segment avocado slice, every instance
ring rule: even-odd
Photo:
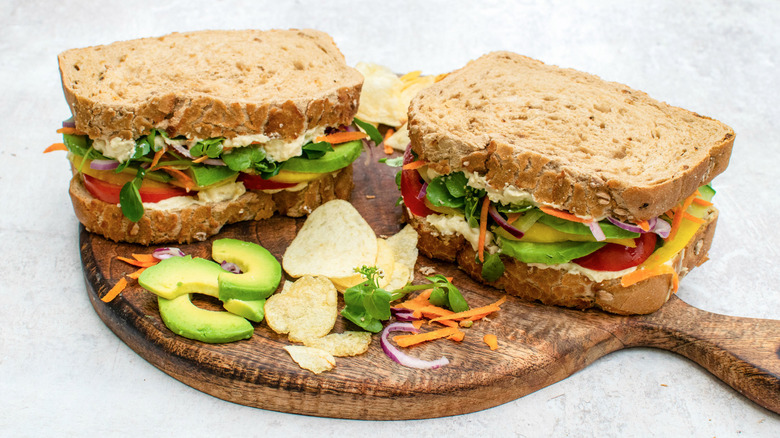
[[[184,294],[172,299],[158,298],[158,304],[161,317],[166,326],[173,332],[184,337],[208,343],[224,343],[251,338],[254,328],[251,323],[244,318],[228,312],[212,311],[199,308],[192,303],[189,294]]]
[[[255,322],[261,322],[264,317],[264,311],[265,299],[247,301],[243,300],[231,299],[223,303],[223,307],[229,312]]]
[[[162,298],[170,300],[191,293],[200,293],[219,298],[219,275],[226,272],[218,263],[201,258],[193,258],[188,255],[183,257],[172,257],[161,261],[157,264],[148,268],[139,276],[138,281],[141,286]]]
[[[315,159],[308,159],[304,157],[293,157],[284,162],[281,166],[282,170],[301,172],[320,173],[328,173],[346,167],[358,158],[362,152],[363,146],[362,141],[358,140],[334,146],[334,150],[326,152],[322,157]]]
[[[241,300],[252,301],[265,299],[275,291],[281,280],[281,265],[269,251],[257,244],[234,239],[227,238],[215,240],[212,245],[212,258],[219,263],[225,261],[236,264],[241,270],[242,274],[235,274],[222,270],[218,277],[219,294],[218,298],[224,302],[231,300]]]

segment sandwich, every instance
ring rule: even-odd
[[[145,244],[201,241],[217,233],[227,223],[268,218],[276,213],[293,217],[304,216],[332,198],[348,199],[353,188],[351,163],[362,153],[365,134],[353,125],[363,81],[362,74],[346,65],[344,57],[328,34],[315,30],[241,30],[180,33],[65,51],[58,56],[63,90],[73,116],[62,124],[63,143],[49,148],[66,150],[73,170],[69,191],[76,215],[86,229],[112,240]]]
[[[428,257],[454,262],[473,278],[527,300],[581,309],[596,308],[619,314],[648,314],[660,308],[677,289],[679,279],[706,260],[719,214],[712,202],[711,180],[727,167],[735,135],[732,129],[720,122],[656,100],[642,92],[576,70],[560,68],[510,52],[493,52],[473,61],[418,94],[408,106],[409,143],[399,181],[406,218],[420,234],[418,249]]]

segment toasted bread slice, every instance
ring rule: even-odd
[[[615,314],[647,314],[658,310],[669,298],[673,292],[673,275],[667,274],[651,277],[627,287],[622,287],[620,277],[597,282],[579,273],[555,267],[543,268],[537,265],[528,265],[508,256],[500,257],[505,265],[504,274],[495,282],[488,282],[482,278],[482,266],[476,260],[476,253],[469,242],[460,234],[442,235],[423,218],[412,215],[407,212],[407,220],[419,233],[418,247],[420,252],[428,257],[457,262],[460,268],[475,280],[503,290],[510,294],[528,301],[537,301],[549,305],[556,305],[581,309],[598,308]],[[716,226],[718,210],[711,206],[703,224],[686,246],[670,261],[679,278],[685,276],[690,270],[706,261]]]
[[[494,52],[473,61],[416,95],[409,108],[409,131],[413,151],[434,170],[444,174],[465,170],[484,176],[489,185],[498,190],[510,187],[530,193],[536,203],[554,206],[580,216],[600,219],[610,216],[633,222],[654,218],[674,206],[727,167],[735,135],[731,128],[720,122],[659,101],[619,83],[605,81],[593,75],[550,65],[511,52]]]
[[[304,189],[296,191],[247,191],[235,200],[198,204],[166,210],[146,209],[142,218],[137,222],[132,222],[123,215],[120,207],[94,198],[84,186],[80,174],[73,175],[70,185],[70,197],[77,217],[87,230],[115,241],[135,243],[146,245],[169,242],[187,243],[204,240],[218,233],[224,225],[241,221],[267,219],[276,212],[293,217],[308,215],[321,204],[334,199],[348,199],[353,188],[352,165],[338,171],[326,174],[308,183]]]
[[[64,93],[74,115],[76,128],[94,138],[135,139],[155,128],[166,130],[170,137],[206,138],[261,134],[284,140],[294,140],[308,129],[349,124],[356,113],[363,79],[360,73],[346,65],[344,58],[328,34],[313,30],[235,31],[204,31],[172,34],[156,38],[146,38],[66,51],[58,55]]]

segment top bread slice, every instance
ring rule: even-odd
[[[351,123],[357,109],[363,77],[357,70],[349,67],[331,37],[319,30],[280,30],[200,31],[118,42],[107,45],[68,50],[58,56],[64,94],[74,115],[76,128],[94,138],[135,139],[155,128],[167,130],[168,135],[199,139],[259,134],[283,140],[294,140],[307,129]]]
[[[465,170],[484,176],[489,184],[497,190],[510,186],[531,192],[536,203],[554,206],[580,216],[601,219],[608,216],[631,221],[645,220],[662,214],[727,168],[735,135],[732,129],[720,122],[653,99],[646,94],[618,83],[605,81],[594,75],[550,65],[510,52],[494,52],[475,60],[418,94],[411,102],[408,115],[412,149],[436,171],[444,174]]]

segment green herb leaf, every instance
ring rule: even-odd
[[[389,166],[390,167],[395,167],[393,168],[402,167],[403,165],[403,156],[397,156],[399,157],[387,158],[382,158],[378,160],[378,162],[383,163]]]
[[[139,168],[137,175],[132,181],[125,183],[120,192],[120,206],[124,216],[133,222],[139,221],[142,217],[144,213],[144,209],[139,190],[145,173],[144,168]]]
[[[486,254],[485,257],[484,262],[482,265],[482,277],[486,280],[490,282],[496,281],[503,274],[505,270],[505,266],[498,253],[493,254]]]
[[[427,199],[435,206],[446,207],[457,209],[462,209],[464,206],[465,197],[456,197],[452,195],[447,187],[447,176],[440,176],[432,179],[428,184],[426,194]]]
[[[265,160],[266,154],[264,149],[254,146],[248,146],[244,147],[234,148],[228,153],[223,154],[221,158],[232,171],[242,171],[251,168],[254,164]]]
[[[334,150],[331,144],[323,141],[324,142],[311,143],[305,144],[302,148],[303,155],[308,159],[316,159],[320,158],[326,154],[326,152],[332,151]]]
[[[354,118],[353,121],[355,125],[356,125],[364,131],[376,145],[381,144],[384,140],[382,135],[379,133],[378,129],[371,124],[363,121],[357,118]]]

